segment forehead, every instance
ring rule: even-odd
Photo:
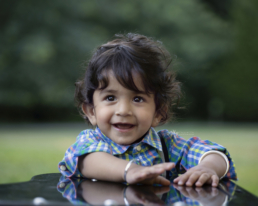
[[[139,91],[145,93],[145,90],[143,82],[141,77],[137,72],[133,71],[132,72],[132,81],[134,82],[125,82],[121,77],[120,79],[115,76],[113,71],[112,70],[108,70],[105,75],[108,81],[107,87],[119,87],[117,86],[125,87],[125,84],[129,86],[128,87],[127,89],[132,90],[134,90],[134,88],[130,88],[130,87],[133,83]],[[103,86],[101,84],[100,82],[99,88]]]

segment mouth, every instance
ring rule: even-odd
[[[136,125],[124,123],[116,123],[112,125],[117,129],[122,130],[128,130],[134,127]]]

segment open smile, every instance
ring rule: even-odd
[[[135,125],[131,124],[123,123],[116,123],[112,125],[118,130],[121,131],[127,131],[133,128]]]

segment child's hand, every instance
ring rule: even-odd
[[[200,187],[204,185],[205,184],[210,184],[214,187],[217,187],[219,182],[219,178],[216,172],[212,169],[201,164],[198,165],[190,169],[185,173],[174,179],[174,183],[178,184],[179,185],[193,186],[194,185]]]
[[[210,154],[203,158],[203,160],[197,166],[193,167],[190,169],[184,174],[180,176],[174,180],[174,183],[181,185],[191,186],[195,185],[199,187],[203,186],[205,184],[210,184],[214,187],[217,187],[219,182],[219,177],[222,177],[225,172],[227,168],[226,162],[222,156],[218,154]]]
[[[153,184],[170,185],[170,181],[159,175],[161,174],[165,171],[168,171],[172,169],[176,165],[173,163],[161,163],[163,164],[152,165],[154,166],[145,167],[134,164],[132,164],[127,173],[126,179],[129,184],[141,183],[144,184]]]

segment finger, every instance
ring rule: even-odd
[[[175,168],[175,164],[173,163],[163,163],[159,164],[151,166],[151,167],[156,168],[161,168],[165,170],[171,170],[174,166]]]
[[[166,170],[170,170],[174,168],[175,167],[175,163],[165,163],[165,168]]]
[[[171,170],[175,165],[174,163],[163,163],[161,164],[160,164],[148,167],[140,167],[142,168],[136,167],[131,169],[127,174],[127,182],[130,184],[134,184],[138,182],[141,182],[145,184],[153,184],[153,180],[162,173],[167,170]],[[164,179],[161,183],[163,185],[169,185],[170,183],[170,181],[169,181],[164,178],[165,180]],[[159,183],[155,183],[158,184],[160,184]]]
[[[210,175],[207,173],[203,173],[199,178],[195,185],[198,187],[200,187],[204,185],[206,182],[207,184],[210,179]]]
[[[138,174],[138,180],[148,179],[149,178],[153,178],[163,173],[164,171],[165,170],[161,167],[157,167],[151,166],[153,167],[144,167]]]
[[[178,183],[185,175],[189,175],[186,173],[184,174],[182,174],[178,176],[178,177],[173,180],[173,183],[178,184]]]
[[[156,166],[144,167],[144,169],[142,171],[142,175],[146,175],[150,177],[153,175],[157,175],[162,174],[165,170],[163,166],[161,165],[154,165]]]
[[[154,184],[159,184],[165,186],[169,186],[170,185],[170,181],[165,178],[161,176],[159,176],[154,179]]]
[[[184,185],[185,183],[188,179],[190,175],[191,174],[187,172],[184,174],[179,176],[178,178],[174,179],[174,181],[173,182],[178,184],[179,185]]]
[[[154,178],[160,174],[158,172],[156,175],[155,171],[153,175],[153,169],[149,169],[147,166],[146,168],[142,168],[139,170],[138,168],[134,168],[130,170],[127,174],[127,183],[132,184],[133,184],[143,181],[147,179]]]
[[[200,173],[198,172],[194,172],[196,173],[191,174],[189,178],[185,184],[187,185],[185,186],[193,186],[199,178],[200,177]]]
[[[149,184],[154,184],[154,179],[158,176],[160,175],[156,174],[156,175],[143,173],[140,175],[136,178],[135,177],[135,181],[132,183],[130,184],[139,183],[147,184],[151,185]]]
[[[138,167],[132,168],[128,171],[127,176],[127,182],[130,184],[134,184],[138,182],[141,182],[145,180],[148,180],[148,184],[154,184],[150,182],[154,180],[154,179],[165,171],[166,167],[165,163],[164,165],[160,164],[158,165],[156,165],[148,167]],[[168,169],[169,168],[174,165],[173,164],[168,165]],[[167,185],[168,183],[166,182],[165,184]]]
[[[217,175],[212,175],[211,179],[212,181],[212,187],[217,187],[219,183],[219,179]]]
[[[141,174],[137,180],[137,182],[140,182],[144,184],[150,184],[148,185],[155,184],[159,184],[163,186],[168,186],[170,185],[170,181],[163,177],[158,174],[160,173],[156,173],[154,168],[150,170],[146,171]]]
[[[177,184],[180,179],[179,177],[178,177],[174,179],[173,182],[175,184]]]
[[[163,164],[158,164],[153,166],[147,167],[146,166],[144,172],[146,172],[146,173],[150,178],[153,174],[154,175],[158,174],[159,175],[163,173],[163,172],[167,170],[171,170],[175,165],[174,163],[161,163]]]
[[[173,182],[175,184],[177,184],[180,179],[180,177],[178,177],[174,179]]]

